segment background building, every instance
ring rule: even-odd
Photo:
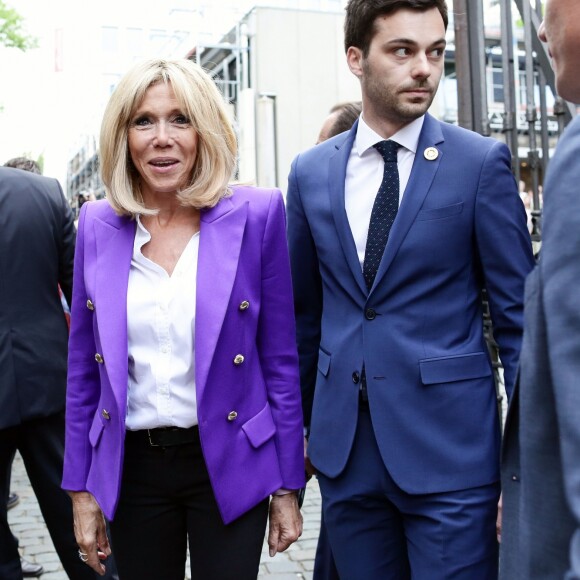
[[[291,161],[297,152],[314,144],[320,125],[335,102],[360,99],[359,83],[345,64],[342,29],[344,16],[344,0],[272,0],[268,2],[238,2],[229,10],[222,4],[203,4],[194,9],[187,8],[187,4],[171,9],[165,19],[148,26],[128,13],[124,25],[115,13],[116,25],[110,24],[106,14],[95,15],[95,21],[100,21],[93,42],[101,48],[87,56],[87,64],[98,99],[94,106],[95,116],[80,134],[67,167],[67,191],[71,198],[86,190],[93,190],[97,196],[105,193],[98,174],[98,124],[107,99],[121,76],[135,60],[151,55],[188,56],[212,73],[231,105],[231,111],[239,139],[239,180],[285,188],[286,175]],[[221,36],[203,29],[210,22],[225,12],[236,18],[229,31]],[[253,6],[246,14],[240,11],[244,5]]]
[[[257,183],[261,186],[285,188],[287,174],[293,157],[300,151],[314,145],[320,127],[330,108],[337,102],[360,99],[359,83],[346,66],[343,44],[343,11],[319,11],[269,7],[255,7],[216,45],[197,45],[190,56],[213,74],[234,108],[240,147],[239,156],[239,180]]]
[[[361,98],[357,79],[349,72],[345,61],[342,28],[345,0],[234,0],[210,1],[172,0],[162,5],[144,5],[137,0],[107,0],[84,6],[73,0],[53,0],[48,4],[29,0],[8,0],[25,18],[28,31],[39,38],[39,48],[22,53],[14,49],[0,49],[0,134],[0,160],[22,155],[45,158],[45,173],[61,180],[70,198],[86,189],[102,195],[103,189],[98,176],[97,137],[105,103],[119,78],[136,59],[151,56],[188,56],[209,69],[229,100],[240,143],[238,179],[268,186],[286,187],[286,177],[292,157],[314,143],[321,123],[334,103]],[[538,189],[557,138],[573,111],[555,98],[549,87],[548,60],[534,38],[542,6],[535,0],[453,0],[448,36],[445,75],[432,109],[433,115],[508,142],[514,157],[514,171],[526,189]],[[471,109],[471,122],[465,119],[466,101]]]

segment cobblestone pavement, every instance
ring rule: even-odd
[[[11,529],[19,539],[22,555],[26,558],[42,565],[45,571],[41,578],[43,580],[69,580],[63,570],[50,538],[19,454],[17,454],[13,467],[12,476],[11,491],[19,495],[21,502],[7,513]],[[302,511],[304,519],[304,529],[302,537],[285,552],[277,555],[273,558],[269,557],[267,544],[264,544],[258,580],[311,580],[320,520],[320,495],[317,481],[313,479],[309,482]],[[189,580],[189,564],[186,578]]]

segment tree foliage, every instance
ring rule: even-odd
[[[6,5],[3,0],[0,0],[0,46],[4,46],[10,48],[17,48],[23,51],[37,46],[37,39],[29,35],[23,28],[23,17],[14,10]]]

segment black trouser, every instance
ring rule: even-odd
[[[9,475],[12,462],[16,449],[20,452],[27,472],[49,532],[64,569],[71,580],[94,580],[96,574],[78,558],[78,547],[74,537],[72,507],[70,499],[65,491],[61,489],[64,449],[64,412],[49,417],[27,421],[17,426],[0,430],[0,567],[0,579],[5,580],[22,580],[22,574],[17,543],[8,526],[6,502],[9,492]]]
[[[151,447],[146,431],[127,432],[124,465],[120,499],[117,511],[111,524],[112,546],[121,580],[184,580],[188,536],[192,579],[207,580],[253,580],[257,577],[268,512],[268,499],[228,525],[223,524],[211,486],[197,432],[193,443],[164,447]]]

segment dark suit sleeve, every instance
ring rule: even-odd
[[[59,284],[69,306],[72,302],[73,271],[74,263],[75,236],[76,237],[73,214],[69,204],[64,196],[60,185],[58,181],[54,179],[60,202],[61,213],[60,214],[61,223],[59,257]]]
[[[506,391],[510,398],[513,389],[521,345],[523,322],[524,279],[534,266],[534,261],[524,206],[520,198],[515,180],[511,171],[511,158],[508,148],[498,141],[489,150],[482,167],[475,207],[476,243],[483,276],[483,283],[487,290],[493,326],[494,337],[500,347],[500,357],[503,365]]]
[[[547,332],[549,367],[552,377],[561,445],[564,484],[570,510],[576,522],[576,528],[570,544],[570,579],[580,579],[580,188],[580,166],[577,161],[580,150],[580,123],[576,122],[564,134],[558,146],[545,187],[544,235],[541,252],[540,267],[544,289],[543,295]]]
[[[317,365],[321,331],[322,301],[322,285],[316,249],[302,202],[298,182],[299,156],[292,164],[287,195],[288,229],[288,236],[294,295],[294,299],[297,328],[297,340],[300,364],[300,375],[304,420],[306,428],[310,425],[317,372]]]

